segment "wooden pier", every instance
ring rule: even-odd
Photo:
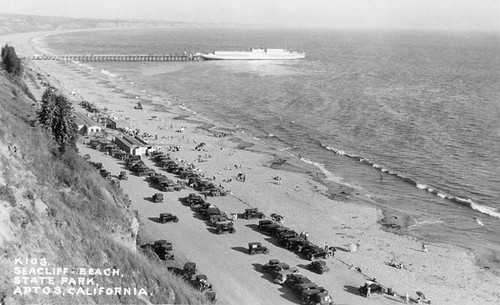
[[[67,61],[90,62],[130,62],[153,61],[163,62],[172,61],[198,61],[203,60],[200,54],[183,54],[179,55],[159,54],[142,54],[126,55],[122,54],[114,55],[101,55],[91,54],[89,55],[38,55],[27,57],[27,59],[34,60],[50,60]]]

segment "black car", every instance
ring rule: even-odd
[[[314,261],[308,265],[307,266],[308,269],[319,274],[322,274],[329,271],[329,269],[325,261],[321,260],[317,260],[315,261]]]
[[[373,293],[382,293],[383,291],[383,289],[381,285],[376,282],[372,281],[366,281],[364,285],[359,287],[358,292],[359,292],[361,296],[367,296],[368,288],[370,288],[370,292]]]
[[[258,253],[262,253],[266,254],[269,253],[269,249],[261,244],[260,242],[251,242],[249,243],[248,244],[248,254],[252,255]]]
[[[159,221],[160,223],[173,222],[177,222],[179,221],[178,217],[170,213],[161,213],[159,216]]]
[[[257,208],[247,208],[249,209],[245,209],[245,211],[242,216],[242,218],[246,219],[255,218],[259,218],[261,219],[265,217],[264,213],[260,212]]]

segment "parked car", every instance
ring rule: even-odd
[[[183,278],[187,279],[191,279],[196,273],[197,272],[196,263],[192,262],[186,262],[183,268]]]
[[[290,274],[286,279],[283,284],[288,287],[292,287],[297,284],[306,283],[312,282],[311,281],[311,280],[299,273],[293,273],[295,274]]]
[[[283,270],[290,269],[290,266],[286,263],[278,261],[280,260],[274,259],[270,259],[268,263],[263,266],[263,271],[269,273],[271,272],[275,272]]]
[[[159,221],[160,223],[173,222],[177,223],[179,220],[177,216],[173,215],[170,213],[161,213],[159,216]]]
[[[128,180],[127,172],[125,171],[121,171],[118,177],[119,180]]]
[[[216,227],[216,230],[217,234],[221,234],[227,232],[233,234],[236,232],[233,222],[227,222],[223,223],[218,223]]]
[[[322,274],[329,271],[329,267],[327,265],[325,261],[321,260],[317,260],[307,265],[307,267],[308,269],[319,274]]]
[[[152,247],[153,250],[161,260],[173,260],[174,258],[174,254],[170,252],[173,250],[173,244],[165,240],[156,240]]]
[[[274,224],[274,221],[270,220],[260,220],[258,226],[259,230],[264,230],[265,228],[266,227],[272,224]]]
[[[366,298],[367,294],[368,288],[370,288],[370,292],[373,293],[382,293],[383,291],[383,289],[381,285],[376,282],[372,281],[366,281],[364,285],[359,287],[358,291],[361,296],[365,296]]]
[[[242,216],[242,218],[246,219],[255,218],[259,218],[261,219],[265,217],[264,213],[260,212],[257,208],[247,208],[249,209],[245,209],[245,211]]]
[[[303,304],[310,305],[329,305],[333,304],[333,300],[328,291],[324,291],[320,289],[307,289],[302,291],[301,299],[301,303]]]
[[[197,289],[202,292],[206,291],[207,290],[211,290],[213,289],[212,285],[208,283],[208,279],[206,275],[202,274],[197,274],[191,282],[192,285]]]
[[[262,253],[267,254],[269,253],[269,249],[261,244],[260,242],[251,242],[249,243],[248,244],[248,254],[252,255],[258,253]]]
[[[279,284],[283,284],[291,275],[300,274],[300,273],[297,267],[290,267],[292,268],[284,269],[277,271],[275,270],[271,272],[274,282],[275,282]]]
[[[161,193],[155,193],[152,197],[153,202],[163,202],[164,200],[163,194]]]

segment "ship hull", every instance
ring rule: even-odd
[[[282,49],[271,49],[267,50],[261,49],[253,49],[249,52],[241,51],[215,51],[211,53],[205,54],[201,54],[201,57],[206,60],[292,60],[305,59],[305,53],[294,52],[290,52]]]

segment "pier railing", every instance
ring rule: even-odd
[[[123,61],[127,62],[148,61],[199,61],[203,58],[198,54],[183,54],[179,55],[161,54],[135,54],[101,55],[91,54],[89,55],[38,55],[27,57],[27,59],[34,60],[48,60],[69,61],[90,62]]]

